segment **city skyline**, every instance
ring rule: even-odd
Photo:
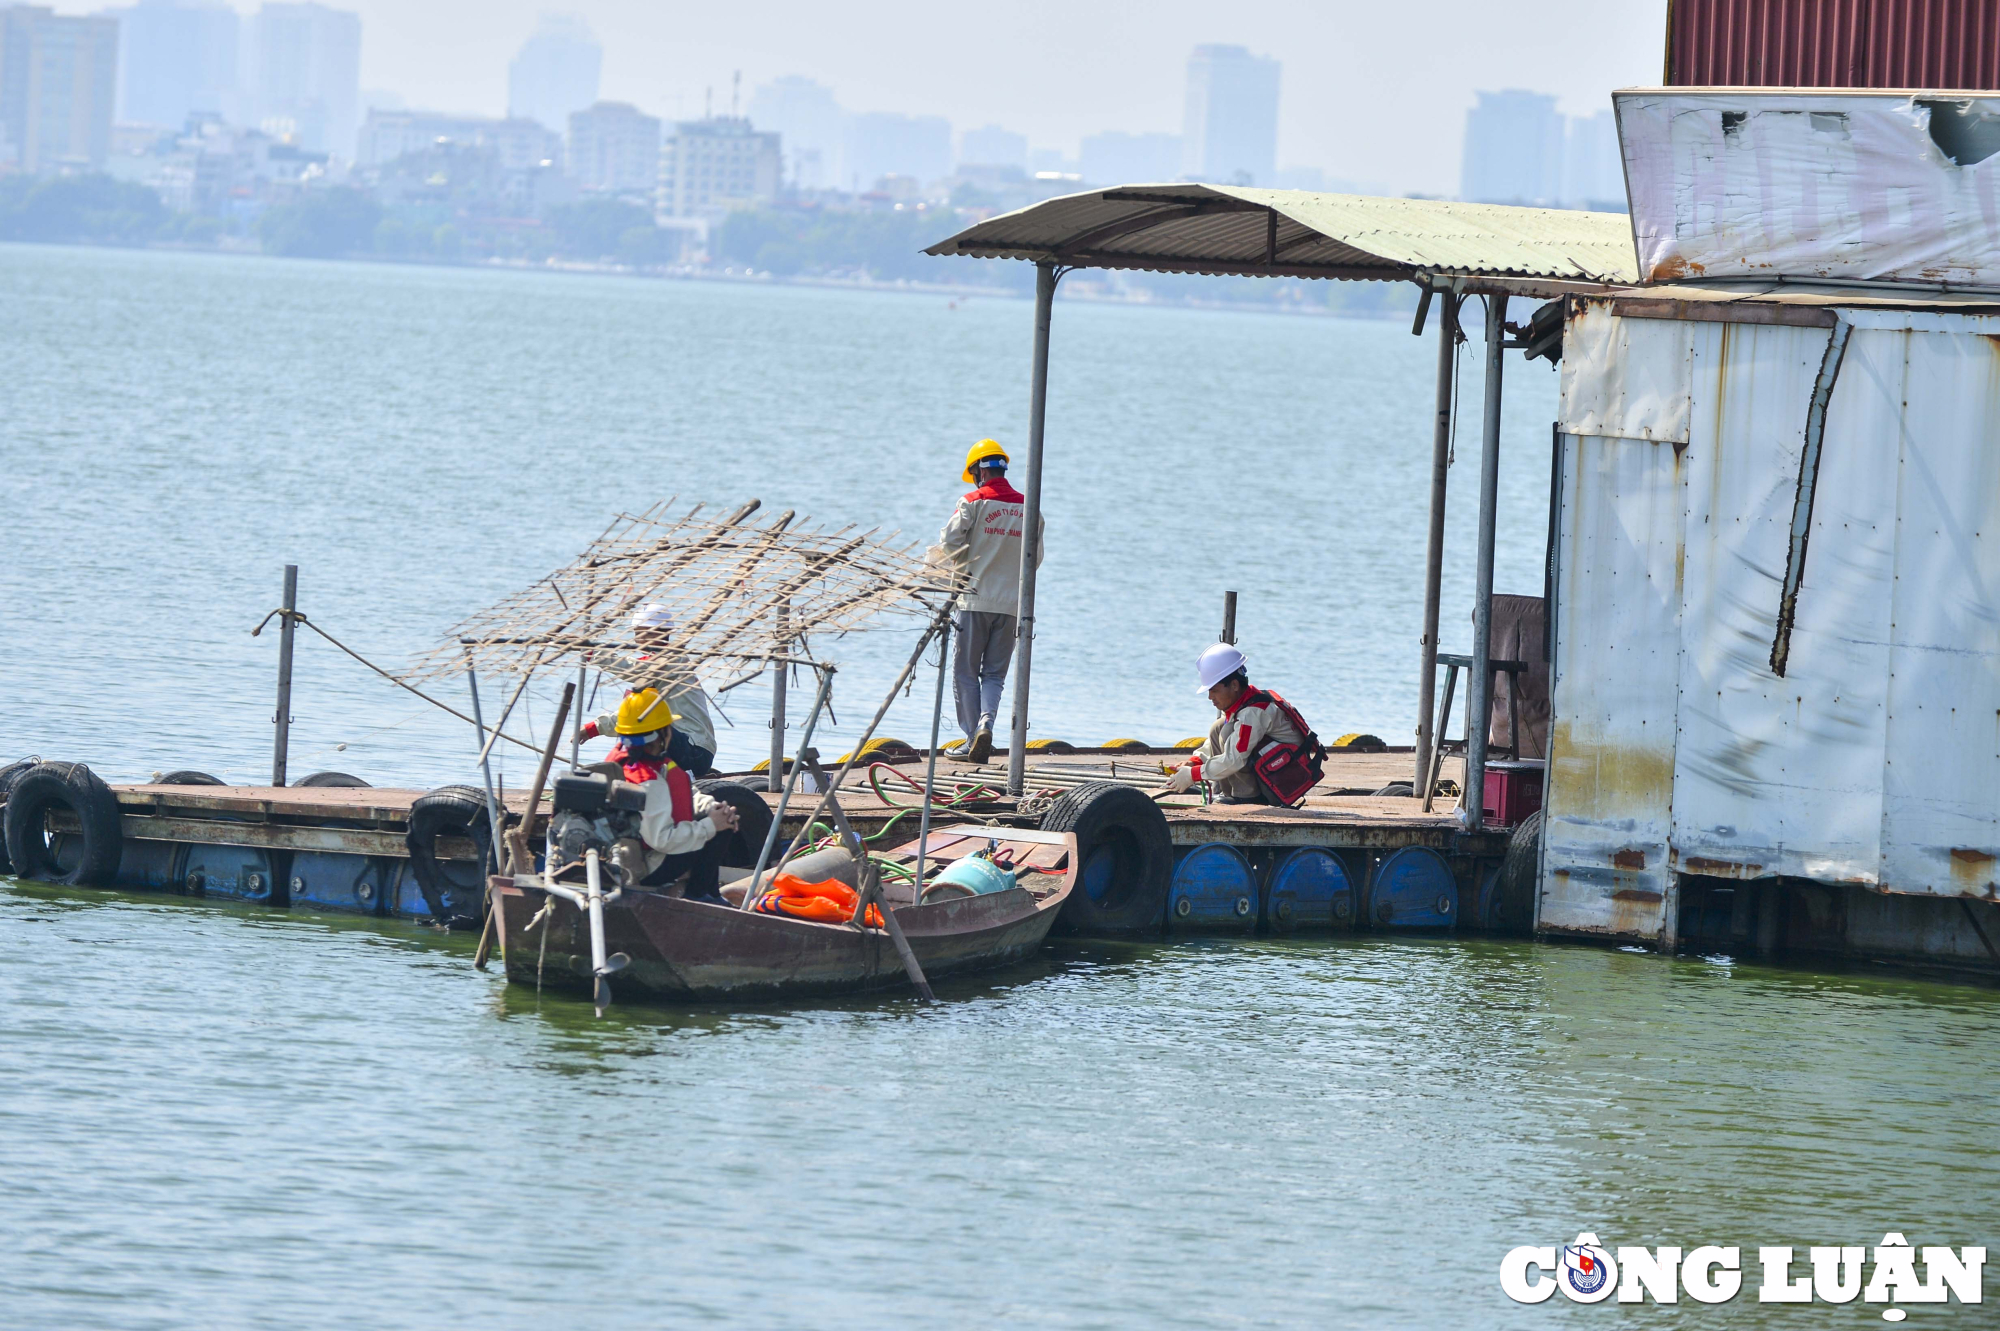
[[[746,37],[738,14],[663,14],[635,0],[586,0],[553,6],[516,0],[474,5],[468,0],[350,0],[337,6],[362,16],[361,87],[422,110],[501,117],[508,111],[508,68],[547,11],[574,13],[604,46],[600,99],[628,102],[665,121],[699,119],[712,95],[718,112],[729,104],[731,76],[740,69],[745,91],[793,74],[826,85],[851,112],[948,119],[955,133],[991,124],[1074,160],[1085,138],[1106,134],[1179,134],[1183,129],[1186,61],[1197,44],[1238,44],[1283,63],[1276,166],[1378,183],[1391,192],[1457,193],[1464,116],[1480,90],[1527,86],[1556,96],[1565,115],[1585,115],[1606,107],[1610,88],[1658,81],[1665,6],[1656,0],[1558,0],[1555,13],[1533,26],[1469,0],[1429,0],[1388,15],[1370,7],[1287,4],[1268,12],[1258,31],[1177,0],[1160,5],[1143,31],[1126,31],[1112,7],[1029,4],[1015,28],[988,31],[971,43],[912,7],[888,2],[838,25],[797,0],[769,4]],[[1371,48],[1405,48],[1412,18],[1425,34],[1424,60],[1381,60]],[[102,4],[55,4],[65,14],[100,12]],[[1038,34],[1051,30],[1081,34],[1051,43]]]

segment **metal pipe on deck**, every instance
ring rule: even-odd
[[[1433,451],[1426,558],[1424,615],[1420,663],[1420,700],[1416,738],[1414,796],[1429,801],[1433,751],[1440,738],[1433,734],[1441,597],[1441,582],[1453,410],[1454,375],[1458,329],[1459,295],[1447,289],[1443,292],[1440,316]]]
[[[1016,632],[1016,681],[1009,749],[1007,788],[1011,795],[1024,793],[1037,567],[1040,549],[1040,508],[1050,332],[1053,298],[1059,275],[1054,261],[1037,262],[1035,327],[1028,443],[1028,461],[1024,490],[1025,506]]]
[[[773,662],[771,733],[769,747],[769,767],[767,791],[780,792],[785,785],[785,735],[787,724],[787,705],[788,663],[783,660]],[[778,611],[777,646],[781,655],[789,655],[786,609],[781,606]]]
[[[1232,645],[1236,643],[1236,618],[1238,594],[1235,590],[1225,591],[1223,626],[1220,641]]]
[[[284,568],[283,591],[279,648],[280,652],[276,706],[272,786],[279,787],[286,786],[291,695],[294,651],[298,572],[298,566],[288,564]]]
[[[920,817],[919,842],[914,879],[913,903],[921,906],[926,866],[927,845],[935,795],[936,766],[939,747],[943,695],[949,666],[951,629],[948,619],[940,626],[939,639],[940,660],[934,702],[930,742],[927,756],[923,798],[924,804]]]
[[[1503,357],[1507,295],[1487,295],[1484,402],[1472,660],[1467,698],[1467,752],[1462,803],[1470,828],[1483,827],[1483,794],[1492,689],[1490,644],[1497,513],[1497,483],[1501,421]]]

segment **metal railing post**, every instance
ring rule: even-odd
[[[272,785],[279,788],[286,785],[295,634],[295,614],[297,599],[298,566],[287,564],[284,570],[275,728]]]
[[[1051,315],[1058,275],[1054,261],[1037,262],[1036,302],[1022,551],[1017,609],[1016,680],[1009,748],[1007,788],[1010,794],[1019,795],[1024,792],[1034,626],[1037,565],[1040,551],[1040,515]]]
[[[1434,734],[1435,695],[1441,606],[1441,584],[1451,440],[1459,297],[1449,290],[1442,293],[1436,378],[1434,431],[1424,589],[1424,616],[1421,642],[1419,700],[1413,793],[1418,799],[1429,799],[1434,747],[1442,738]]]
[[[1470,829],[1483,827],[1483,800],[1492,692],[1490,645],[1497,514],[1497,484],[1501,422],[1503,356],[1507,295],[1488,295],[1487,300],[1483,428],[1472,659],[1467,686],[1467,751],[1463,803]]]

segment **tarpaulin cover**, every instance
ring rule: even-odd
[[[1863,280],[2000,289],[2000,96],[1824,91],[1624,90],[1615,95],[1640,271],[1649,283],[1695,277]]]

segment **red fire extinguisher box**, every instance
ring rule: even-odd
[[[1540,760],[1504,760],[1487,763],[1484,776],[1484,820],[1487,827],[1509,828],[1519,824],[1542,807],[1544,776],[1544,763]]]

